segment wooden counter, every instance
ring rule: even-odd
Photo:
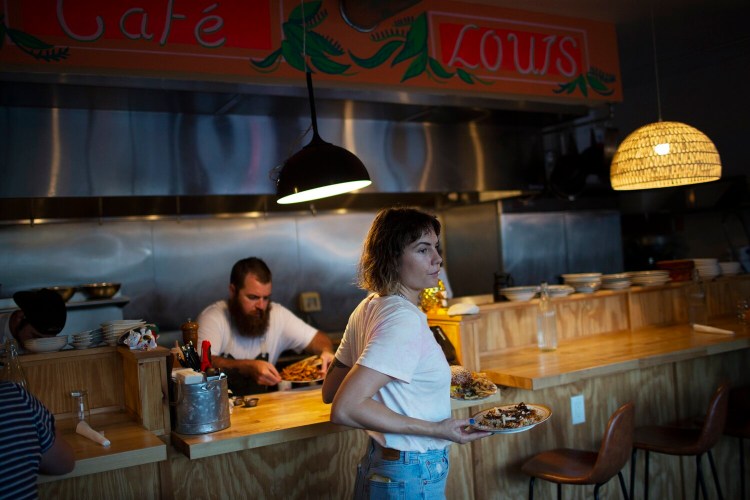
[[[644,328],[636,331],[625,331],[561,340],[556,351],[542,352],[535,346],[485,353],[480,356],[480,368],[494,383],[504,386],[533,390],[573,383],[587,378],[603,376],[684,360],[692,359],[737,350],[750,348],[750,329],[733,318],[723,318],[710,321],[710,325],[737,332],[731,335],[696,332],[687,324],[673,326]]]
[[[202,435],[190,435],[172,432],[172,445],[191,459],[201,458],[255,448],[350,430],[351,428],[330,423],[330,413],[331,405],[323,403],[320,387],[310,389],[275,392],[257,395],[259,399],[257,406],[251,408],[235,407],[230,417],[231,425],[226,429]],[[499,393],[491,397],[480,401],[462,401],[452,400],[452,409],[456,410],[499,402],[503,394]]]
[[[151,432],[146,430],[140,425],[130,421],[104,425],[95,425],[96,430],[104,434],[111,443],[110,447],[105,447],[70,430],[63,432],[63,438],[72,446],[75,457],[75,467],[73,471],[65,475],[54,476],[40,475],[38,483],[55,481],[107,471],[163,461],[167,459],[167,445]]]

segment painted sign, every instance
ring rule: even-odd
[[[431,0],[325,0],[319,1],[219,0],[5,0],[0,19],[0,63],[3,71],[150,77],[254,83],[277,82],[304,84],[303,71],[314,71],[317,86],[399,90],[530,98],[561,102],[621,101],[621,90],[615,28],[610,24],[453,1]]]

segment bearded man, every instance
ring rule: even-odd
[[[237,395],[249,394],[280,383],[281,378],[275,366],[281,353],[287,350],[319,355],[322,361],[321,378],[333,359],[333,345],[326,334],[305,323],[282,305],[271,302],[272,284],[272,274],[265,262],[257,257],[250,257],[236,262],[230,274],[229,298],[211,304],[202,311],[197,320],[199,327],[198,336],[200,345],[204,339],[211,343],[213,366],[224,371],[229,375],[230,389]]]

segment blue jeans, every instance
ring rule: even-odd
[[[441,500],[445,499],[445,489],[449,468],[448,449],[427,451],[423,453],[415,452],[400,452],[397,459],[384,458],[382,448],[371,439],[367,451],[359,463],[355,487],[354,499],[402,499],[407,500],[418,499]]]

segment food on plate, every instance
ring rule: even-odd
[[[282,381],[303,382],[308,382],[320,380],[321,376],[322,359],[318,356],[313,356],[287,366],[281,370],[280,374]]]
[[[530,426],[542,421],[545,416],[537,410],[529,407],[523,402],[512,406],[496,407],[488,410],[476,419],[476,424],[479,428],[488,429],[512,429]]]
[[[483,373],[472,372],[464,367],[454,364],[451,368],[451,397],[455,399],[470,400],[485,398],[496,393],[497,389],[496,385],[489,380]]]

